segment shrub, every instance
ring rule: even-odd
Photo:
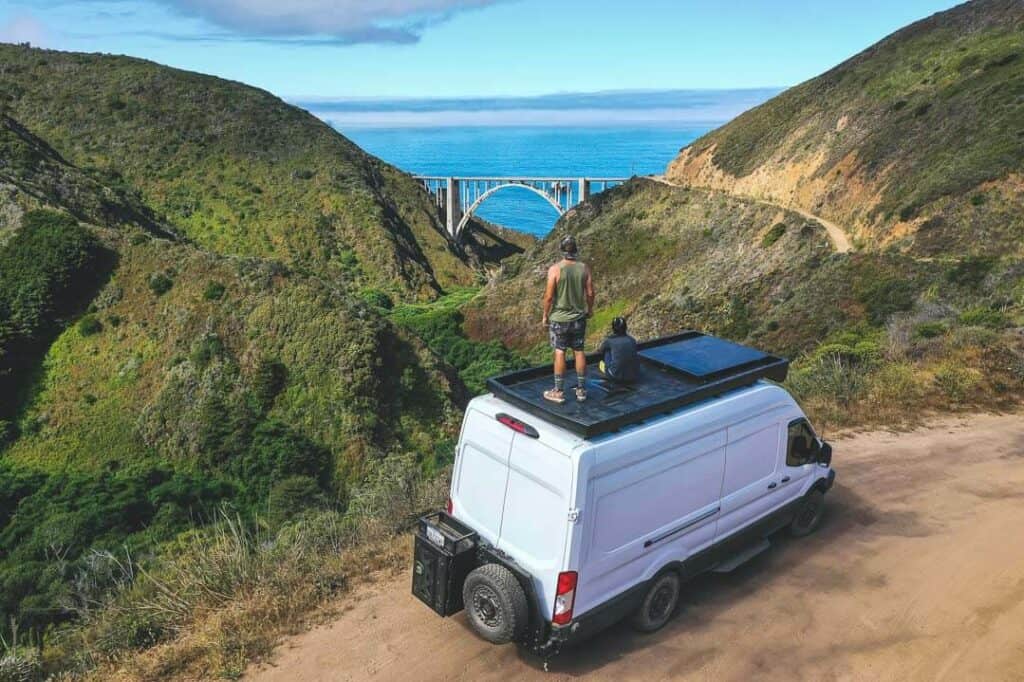
[[[194,344],[190,358],[194,365],[200,369],[205,369],[213,360],[224,352],[224,345],[220,338],[215,334],[206,334]]]
[[[943,335],[947,329],[946,324],[940,321],[930,321],[920,323],[914,327],[913,336],[918,339],[928,339],[937,337]]]
[[[773,225],[765,234],[762,238],[762,246],[766,248],[771,246],[775,243],[785,234],[787,227],[785,223],[780,222]]]
[[[980,306],[963,311],[959,316],[960,323],[967,326],[975,326],[999,329],[1005,327],[1008,322],[1007,317],[1000,311],[986,307]]]
[[[915,402],[923,396],[923,384],[912,364],[906,363],[891,363],[883,366],[870,377],[868,393],[871,399],[881,406],[895,407],[904,417],[907,415],[906,406]]]
[[[967,256],[944,272],[946,281],[952,284],[972,289],[977,288],[985,279],[995,264],[995,259],[985,256]]]
[[[278,394],[283,390],[287,382],[288,373],[285,365],[279,361],[274,359],[262,358],[257,365],[253,382],[253,395],[256,405],[256,409],[260,414],[264,414],[269,410]]]
[[[163,273],[155,273],[150,276],[148,284],[152,292],[158,296],[161,296],[169,291],[173,286],[174,282],[169,276]]]
[[[107,321],[110,326],[115,328],[120,326],[123,320],[120,316],[115,314],[108,315]]]
[[[98,317],[92,313],[81,318],[77,326],[80,334],[83,336],[89,336],[102,332],[103,326]]]
[[[905,279],[889,278],[880,278],[860,287],[857,293],[858,300],[865,306],[867,317],[870,323],[874,325],[882,325],[888,317],[895,313],[910,310],[913,306],[916,293],[914,283]]]
[[[251,444],[233,457],[227,465],[228,471],[240,481],[245,499],[251,504],[259,506],[266,503],[272,488],[276,483],[290,477],[300,476],[309,478],[317,483],[318,490],[325,489],[330,485],[331,467],[333,462],[330,452],[295,431],[285,424],[275,420],[268,420],[261,423],[253,430]]]
[[[384,292],[376,289],[368,288],[360,291],[360,298],[369,305],[373,307],[385,310],[391,310],[394,306],[392,299]]]
[[[280,524],[291,520],[297,515],[309,509],[326,506],[327,501],[319,484],[313,477],[302,475],[293,475],[285,478],[273,484],[270,489],[268,503],[268,514],[275,523]]]
[[[224,296],[226,289],[222,283],[212,281],[207,284],[203,295],[206,300],[212,301],[219,300]]]
[[[934,380],[938,388],[955,403],[960,403],[966,401],[980,382],[981,377],[978,371],[952,361],[948,361],[939,366],[935,371]]]
[[[820,354],[801,364],[791,372],[788,384],[798,399],[823,398],[842,407],[846,407],[862,396],[866,385],[867,370],[863,365],[853,362],[839,354]]]
[[[43,679],[43,670],[37,653],[31,648],[12,649],[12,650],[0,656],[0,682],[34,682]]]

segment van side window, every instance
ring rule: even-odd
[[[788,440],[786,464],[791,467],[797,467],[815,461],[817,440],[807,421],[803,419],[798,419],[790,423],[788,429]]]

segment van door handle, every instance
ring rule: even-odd
[[[790,476],[786,476],[780,480],[783,483],[787,483],[791,480]]]
[[[777,483],[776,482],[772,482],[772,483],[768,485],[768,489],[773,489],[777,487]]]

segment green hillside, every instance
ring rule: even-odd
[[[639,179],[599,196],[564,217],[546,241],[504,264],[503,273],[465,313],[467,333],[478,339],[498,338],[541,359],[548,355],[539,321],[544,265],[556,259],[558,238],[572,232],[595,269],[598,297],[588,341],[595,345],[615,314],[627,315],[635,332],[644,338],[695,327],[795,357],[790,387],[822,425],[911,421],[931,411],[1017,404],[1024,389],[1024,176],[1024,4],[1005,0],[976,0],[903,29],[825,74],[789,90],[692,143],[668,168],[665,183]],[[853,236],[853,252],[836,253],[814,215],[837,223]]]
[[[277,258],[333,279],[351,279],[399,298],[433,298],[444,288],[472,283],[476,276],[468,263],[474,256],[451,247],[429,199],[409,176],[370,156],[318,119],[260,89],[127,57],[50,51],[0,44],[0,106],[72,164],[91,170],[105,185],[137,187],[144,202],[178,232],[208,250],[222,254]]]
[[[311,116],[253,88],[126,58],[61,53],[1,45],[0,55],[0,450],[0,677],[10,641],[40,645],[60,669],[99,649],[75,647],[61,654],[58,644],[92,622],[94,608],[134,583],[117,570],[152,569],[187,553],[208,558],[217,519],[232,518],[239,533],[292,536],[311,518],[332,519],[351,542],[371,517],[385,519],[419,499],[388,497],[430,480],[445,466],[467,392],[459,371],[475,386],[491,370],[518,361],[497,345],[469,343],[451,323],[445,289],[465,299],[487,269],[531,241],[478,222],[458,250],[446,240],[432,204],[411,178],[367,155]],[[175,634],[164,621],[127,614],[108,635],[111,651],[150,646]],[[307,561],[328,565],[323,545],[293,546]],[[394,532],[390,518],[380,537]]]
[[[895,247],[922,255],[956,253],[1024,255],[1024,5],[1016,0],[974,0],[906,27],[822,75],[790,89],[693,143],[669,166],[667,177],[681,184],[716,188],[803,208],[845,226],[862,249]]]

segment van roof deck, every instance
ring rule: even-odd
[[[488,388],[498,397],[544,420],[584,438],[591,438],[620,429],[743,386],[751,385],[764,378],[782,382],[788,373],[788,360],[745,346],[698,332],[691,331],[639,344],[640,363],[638,380],[627,386],[604,380],[596,367],[597,355],[588,355],[587,389],[589,398],[583,403],[570,399],[560,405],[545,400],[542,393],[551,386],[551,364],[517,371],[488,379]],[[565,386],[575,386],[574,372],[568,372]]]

